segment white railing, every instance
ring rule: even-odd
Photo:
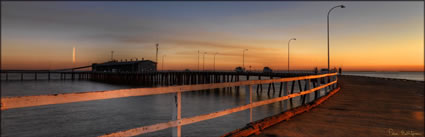
[[[234,82],[209,84],[189,85],[151,88],[144,88],[124,89],[104,91],[69,93],[31,96],[7,97],[1,98],[1,110],[13,109],[18,108],[56,104],[60,104],[76,102],[99,100],[137,96],[142,96],[162,94],[175,93],[175,105],[173,113],[173,120],[168,122],[144,126],[109,134],[102,135],[105,137],[126,136],[134,136],[147,133],[161,130],[173,127],[177,127],[173,131],[173,136],[181,137],[181,126],[190,124],[222,116],[249,109],[250,111],[250,120],[252,123],[252,108],[277,102],[282,101],[286,104],[287,100],[299,96],[306,95],[324,88],[328,93],[332,88],[336,88],[337,78],[337,73],[326,74],[305,76],[286,78],[263,80],[254,80]],[[236,86],[246,86],[246,90],[247,102],[248,104],[211,113],[185,118],[181,118],[181,92],[230,87],[234,87]],[[282,82],[284,86],[283,96],[261,101],[252,102],[252,85],[275,83]],[[305,80],[307,89],[296,93],[289,94],[288,86],[288,82],[295,81]],[[316,79],[319,83],[324,80],[325,84],[310,89],[310,79]]]

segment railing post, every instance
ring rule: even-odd
[[[332,76],[327,76],[328,82],[326,83],[330,83],[332,80]],[[328,88],[328,92],[332,91],[332,85],[329,85]]]
[[[335,90],[338,86],[338,84],[336,82],[334,85]],[[337,79],[337,75],[334,76],[334,81],[337,81],[338,77]]]
[[[179,90],[176,94],[175,92],[173,107],[172,105],[173,109],[173,114],[172,119],[173,121],[177,120],[178,122],[178,126],[173,128],[172,132],[172,136],[175,137],[181,137],[181,120],[180,122],[181,118],[181,93]]]
[[[328,81],[331,82],[333,81],[333,76],[329,76],[330,80]],[[333,89],[333,85],[328,86],[330,87],[330,91],[334,90]]]
[[[284,82],[284,86],[283,84],[284,88],[283,86],[284,91],[283,92],[283,96],[287,96],[289,93],[288,86],[288,82]],[[288,105],[288,100],[287,99],[283,101],[283,109],[284,111],[288,109],[287,107]]]
[[[306,90],[310,90],[311,84],[310,86],[311,81],[310,83],[311,79],[307,79],[306,82],[307,86],[305,90],[308,91]],[[306,93],[306,99],[307,97],[306,102],[307,103],[311,102],[310,101],[310,94],[312,93],[308,93],[307,95]]]
[[[325,94],[328,94],[330,90],[330,88],[331,87],[327,86],[325,88]],[[329,77],[330,76],[326,76],[325,79],[325,84],[329,83],[330,82]]]
[[[332,76],[328,76],[328,83],[332,82]],[[329,87],[328,93],[329,92],[331,92],[333,87],[332,86],[332,85],[327,86]]]
[[[252,86],[250,85],[246,85],[245,88],[246,103],[250,105],[252,105]],[[252,107],[250,107],[249,114],[250,117],[249,118],[250,122],[252,122]]]

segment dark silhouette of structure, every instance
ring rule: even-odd
[[[272,69],[268,67],[264,67],[263,72],[264,73],[273,73]]]
[[[245,69],[239,66],[240,67],[236,67],[234,71],[240,73],[245,72]]]
[[[100,64],[95,64],[97,63],[92,64],[92,71],[97,72],[156,72],[157,70],[157,63],[150,60],[146,60],[142,59],[141,61],[124,61],[126,62],[111,61]]]
[[[342,75],[342,70],[340,66],[339,69],[339,75]]]

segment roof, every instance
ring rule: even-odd
[[[93,65],[100,66],[115,66],[124,65],[128,65],[140,63],[144,63],[144,62],[157,64],[157,63],[150,60],[141,60],[139,61],[131,61],[123,62],[111,61],[99,64],[94,63]]]

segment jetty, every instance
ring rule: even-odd
[[[13,109],[59,104],[73,103],[80,102],[120,98],[139,96],[147,96],[165,94],[174,94],[175,98],[173,107],[172,121],[143,126],[112,133],[105,132],[103,136],[134,136],[162,130],[169,128],[173,128],[173,136],[181,136],[181,128],[182,126],[199,122],[219,117],[246,110],[249,115],[248,119],[252,122],[252,110],[253,108],[278,102],[282,102],[285,106],[292,105],[296,101],[302,104],[309,103],[314,100],[320,98],[319,92],[323,92],[326,94],[333,93],[339,89],[337,82],[337,73],[327,73],[323,74],[314,74],[280,78],[257,80],[249,80],[249,76],[246,77],[247,80],[241,81],[240,80],[216,83],[208,83],[189,85],[179,85],[155,87],[122,89],[103,91],[92,91],[72,93],[50,94],[45,95],[25,96],[1,97],[1,110],[6,111]],[[240,92],[240,86],[244,86],[246,103],[247,104],[222,110],[218,110],[214,112],[190,117],[182,117],[181,112],[182,99],[181,94],[184,92],[191,92],[211,89],[226,88],[234,89],[234,92]],[[261,94],[262,90],[258,91],[260,86],[268,84],[269,89],[266,94],[270,94],[270,88],[273,87],[273,94],[274,98],[258,101],[253,101],[252,97],[255,93],[255,88],[257,94]],[[252,74],[250,73],[241,73],[235,72],[236,79],[239,79],[240,74]],[[275,85],[279,87],[278,96],[275,96]],[[266,75],[281,75],[279,74],[273,74],[262,73]],[[120,75],[121,78],[126,75]]]
[[[153,87],[83,92],[27,96],[1,97],[1,111],[31,107],[91,101],[138,96],[148,96],[164,94],[171,94],[175,96],[171,121],[141,126],[114,132],[104,132],[101,136],[135,136],[171,128],[173,132],[171,136],[182,137],[181,127],[187,125],[243,111],[248,113],[250,123],[245,126],[228,133],[222,136],[258,136],[262,137],[279,136],[404,136],[424,136],[424,83],[420,81],[399,80],[354,76],[342,76],[335,72],[322,74],[308,73],[296,74],[274,73],[232,72],[164,72],[142,73],[81,72],[83,79],[90,80],[115,81],[131,80],[146,83],[151,83]],[[182,99],[181,94],[185,92],[189,92],[220,88],[231,89],[235,92],[240,92],[239,88],[244,85],[246,104],[235,107],[190,117],[182,117],[181,103]],[[252,108],[270,104],[282,101],[283,107],[291,106],[287,111],[253,122]],[[261,94],[263,85],[269,85],[267,94],[273,94],[277,92],[279,96],[259,101],[253,101],[251,97],[255,94]],[[12,73],[23,73],[16,71],[2,71],[3,74]],[[292,102],[300,102],[298,107],[292,107]],[[260,78],[257,80],[250,80],[250,76]],[[79,74],[78,72],[58,72],[63,73]],[[156,82],[166,86],[154,86]],[[144,76],[148,76],[150,81],[145,81]],[[260,79],[265,76],[268,79]]]
[[[333,136],[424,136],[424,81],[399,80],[395,79],[379,78],[356,76],[338,76],[341,90],[326,101],[316,107],[312,108],[307,112],[294,115],[291,118],[287,117],[278,123],[275,121],[280,117],[285,117],[285,113],[274,116],[249,124],[242,131],[241,129],[224,136],[242,136],[247,134],[240,134],[245,132],[254,137],[289,137],[322,136],[324,137]],[[256,128],[252,125],[266,125],[271,122],[275,122],[275,125],[270,125],[266,128],[262,127]]]

